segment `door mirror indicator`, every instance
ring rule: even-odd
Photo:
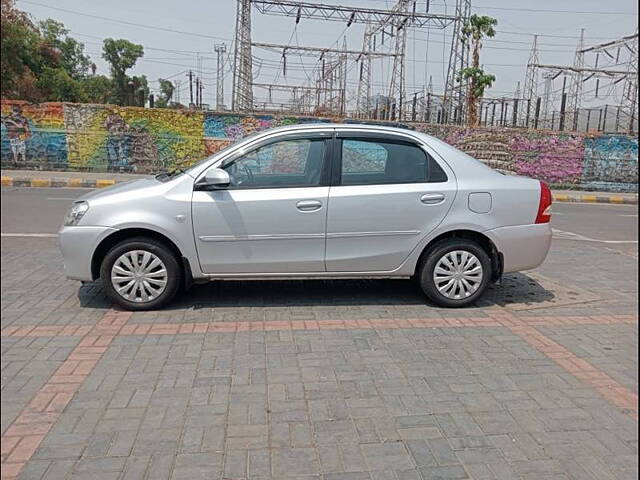
[[[197,183],[196,186],[201,189],[205,189],[209,188],[213,189],[220,188],[227,188],[230,184],[230,177],[228,173],[224,170],[220,168],[210,168],[205,174]]]

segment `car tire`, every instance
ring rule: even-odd
[[[482,296],[487,287],[491,283],[492,273],[491,259],[485,250],[478,244],[470,240],[457,238],[442,240],[430,248],[424,256],[417,273],[420,286],[425,294],[431,301],[439,306],[453,308],[465,307],[472,304]]]
[[[171,301],[179,290],[182,280],[182,273],[177,259],[173,252],[162,242],[146,237],[137,237],[120,242],[111,248],[105,256],[101,264],[100,275],[106,294],[117,304],[127,310],[135,311],[156,309],[165,305]]]

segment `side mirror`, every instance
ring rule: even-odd
[[[205,174],[197,183],[197,186],[201,188],[223,188],[228,187],[231,181],[229,174],[224,170],[220,168],[210,168]]]

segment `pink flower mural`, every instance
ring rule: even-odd
[[[551,135],[547,134],[534,136],[514,135],[510,141],[510,148],[514,158],[515,172],[522,175],[540,179],[552,184],[577,184],[581,181],[583,169],[584,149],[584,137],[580,135]]]

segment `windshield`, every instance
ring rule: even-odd
[[[223,154],[229,150],[236,147],[239,144],[248,141],[257,136],[263,132],[254,132],[242,138],[237,139],[222,149],[195,163],[185,170],[185,173],[191,174],[193,171],[204,163],[209,161],[215,157]]]

